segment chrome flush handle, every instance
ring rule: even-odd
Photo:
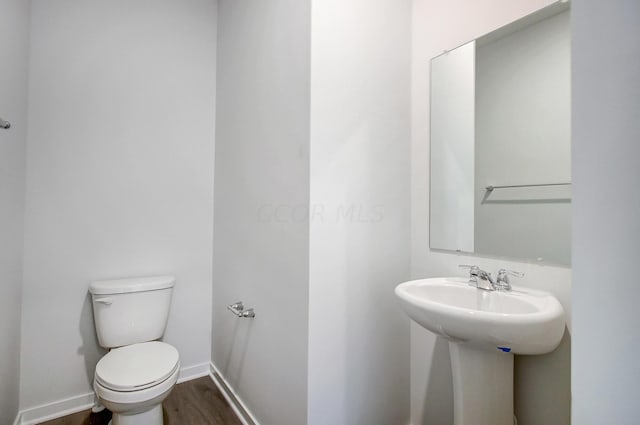
[[[113,303],[113,299],[111,298],[96,298],[94,301],[97,303],[108,305],[110,305]]]

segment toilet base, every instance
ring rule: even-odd
[[[163,415],[162,404],[157,404],[149,410],[139,413],[125,415],[125,414],[114,412],[110,425],[163,425]]]

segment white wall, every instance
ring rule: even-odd
[[[309,197],[309,112],[310,2],[295,0],[221,0],[219,6],[215,213],[214,233],[213,330],[212,361],[262,425],[300,425],[306,422],[308,282],[309,231],[305,213]],[[239,300],[256,310],[255,320],[237,319],[225,306]]]
[[[90,392],[94,366],[104,351],[97,346],[87,288],[91,280],[118,277],[170,273],[178,277],[165,340],[178,348],[183,368],[210,360],[210,320],[213,194],[216,4],[209,0],[168,1],[109,1],[37,0],[33,2],[29,110],[29,138],[27,168],[25,262],[22,328],[22,408]]]
[[[515,2],[507,0],[455,0],[444,2],[433,0],[413,0],[412,130],[411,235],[411,278],[458,275],[463,275],[456,265],[474,263],[493,272],[499,267],[506,267],[525,272],[526,276],[519,284],[550,291],[558,297],[570,318],[571,269],[552,267],[474,256],[459,255],[430,251],[428,243],[429,155],[429,59],[446,50],[464,43],[512,21],[550,3],[546,0],[530,0]],[[516,380],[515,384],[516,410],[520,425],[534,425],[542,423],[567,424],[569,420],[570,386],[569,334],[565,334],[565,340],[557,351],[546,356],[516,358]],[[412,323],[411,348],[411,412],[413,425],[437,425],[452,423],[452,397],[449,355],[446,342]]]
[[[430,153],[434,160],[430,173],[432,181],[430,196],[431,203],[430,214],[431,225],[430,244],[434,248],[474,252],[474,223],[475,139],[476,45],[473,41],[432,59],[430,68],[432,91],[430,95],[432,126],[430,130],[431,144]]]
[[[0,424],[12,424],[18,410],[19,398],[20,332],[23,230],[25,167],[27,112],[27,73],[29,30],[29,2],[21,0],[1,0],[0,8],[0,117],[11,122],[12,127],[8,130],[0,129],[0,233],[1,237],[0,250],[0,355]]]
[[[630,425],[639,423],[638,398],[640,343],[638,327],[638,302],[640,291],[634,268],[640,257],[640,198],[639,183],[640,131],[640,79],[640,3],[635,0],[615,0],[604,2],[593,0],[573,0],[572,8],[573,59],[572,63],[574,204],[573,215],[573,264],[576,283],[573,288],[574,322],[574,340],[572,357],[573,423],[583,425],[615,424]]]
[[[410,2],[394,0],[326,0],[312,3],[311,156],[311,198],[309,320],[309,425],[404,424],[408,422],[409,356],[409,321],[395,301],[393,288],[408,277],[409,241],[409,154]]]
[[[570,189],[566,186],[527,188],[498,189],[486,195],[485,187],[489,185],[507,185],[571,182],[570,149],[571,106],[570,101],[570,12],[565,11],[497,39],[477,42],[476,127],[475,232],[476,252],[488,255],[501,255],[517,258],[535,259],[540,257],[553,264],[570,265],[571,248],[570,219],[571,212]]]

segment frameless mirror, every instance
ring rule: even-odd
[[[430,248],[569,265],[570,261],[570,36],[568,3],[555,3],[550,6],[439,56],[431,59],[431,79]]]

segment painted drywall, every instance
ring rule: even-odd
[[[309,229],[306,217],[309,195],[309,113],[310,3],[296,0],[221,0],[219,4],[216,155],[215,186],[212,362],[262,425],[300,425],[306,422],[308,286]],[[226,305],[242,300],[247,308],[255,308],[256,319],[239,319],[226,309]]]
[[[2,62],[0,69],[0,117],[11,122],[10,130],[0,129],[0,233],[2,240],[0,248],[0,336],[0,423],[9,424],[13,422],[18,411],[19,401],[20,337],[23,243],[23,230],[27,112],[27,76],[29,29],[29,2],[21,0],[0,0],[0,55]]]
[[[27,158],[26,230],[22,329],[21,402],[22,409],[90,392],[95,363],[104,352],[97,344],[87,289],[90,281],[97,279],[172,273],[177,279],[165,340],[178,348],[183,368],[210,361],[210,342],[214,137],[216,4],[209,0],[111,1],[35,0],[32,5],[32,22],[29,85],[29,136]]]
[[[430,66],[432,91],[430,97],[432,126],[430,130],[431,144],[430,153],[433,159],[431,172],[430,245],[442,249],[457,250],[467,252],[474,252],[474,225],[475,137],[475,121],[476,51],[475,42],[470,42],[433,59]]]
[[[413,0],[412,45],[412,92],[411,261],[411,278],[460,275],[464,272],[456,268],[458,264],[476,264],[492,272],[502,267],[526,272],[525,278],[516,283],[549,291],[555,294],[564,306],[571,330],[571,269],[484,257],[432,251],[428,246],[429,234],[428,217],[429,209],[429,59],[445,50],[463,44],[549,4],[548,0],[530,0],[515,2],[504,0],[455,0],[444,2],[432,0]],[[557,351],[549,355],[534,357],[517,356],[516,360],[515,401],[519,425],[534,425],[542,423],[568,424],[570,412],[570,333],[565,333],[565,339]],[[449,354],[446,342],[412,323],[411,331],[411,425],[436,425],[452,423],[452,396]]]
[[[571,248],[570,221],[571,208],[569,188],[565,186],[534,188],[497,189],[488,194],[484,189],[489,185],[508,185],[571,182],[570,153],[570,30],[569,11],[565,11],[495,40],[477,42],[476,59],[477,79],[476,98],[475,233],[476,252],[488,255],[499,255],[531,259],[541,258],[553,264],[570,265]]]
[[[634,267],[640,257],[638,241],[640,234],[640,192],[638,188],[640,169],[637,163],[640,156],[640,123],[638,116],[640,109],[640,45],[636,42],[640,37],[640,3],[634,0],[615,0],[604,2],[588,0],[573,0],[572,5],[572,27],[573,47],[572,68],[574,208],[573,213],[573,264],[575,280],[572,297],[574,338],[572,356],[573,424],[585,425],[613,424],[630,425],[639,423],[638,396],[640,341],[638,327],[637,301],[640,297],[640,289],[634,277]]]
[[[410,1],[394,0],[327,0],[312,3],[311,156],[309,310],[309,425],[404,424],[408,422],[409,378],[409,321],[399,309],[393,294],[394,287],[409,276],[409,168]]]

